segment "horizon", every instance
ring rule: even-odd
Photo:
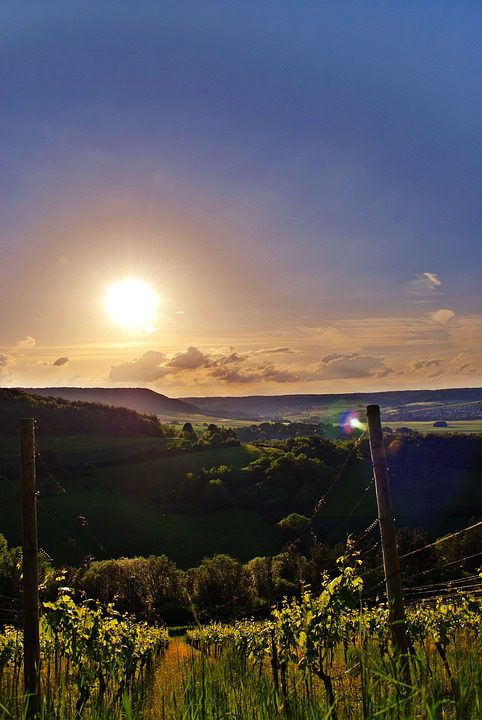
[[[425,393],[464,390],[482,390],[482,386],[471,386],[428,388],[408,388],[404,389],[394,388],[379,390],[364,391],[364,390],[344,392],[288,393],[269,394],[253,393],[242,395],[191,395],[177,396],[167,395],[153,388],[141,386],[61,386],[44,385],[46,386],[29,387],[25,386],[5,387],[5,389],[11,389],[23,391],[27,390],[30,391],[50,389],[54,390],[58,390],[62,389],[69,390],[75,389],[80,390],[105,390],[109,391],[116,390],[147,390],[167,397],[170,399],[189,400],[199,398],[210,398],[239,399],[253,397],[258,397],[262,398],[271,397],[290,397],[300,395],[327,396],[335,397],[351,395],[378,395],[386,393]]]
[[[186,0],[164,7],[147,0],[131,8],[88,0],[77,7],[5,1],[1,10],[4,32],[4,172],[0,197],[2,266],[0,272],[3,312],[0,327],[0,385],[7,387],[146,387],[171,397],[367,393],[482,386],[481,202],[482,170],[482,90],[480,86],[482,7],[429,2],[422,7],[326,3],[246,2],[228,4],[214,0],[199,5]]]

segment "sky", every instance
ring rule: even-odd
[[[480,82],[482,6],[473,2],[317,2],[276,0],[128,1],[5,0],[0,7],[1,128],[0,225],[0,384],[12,387],[69,386],[143,386],[171,396],[325,393],[417,388],[482,386],[482,134],[482,86]],[[159,301],[136,325],[122,323],[122,313],[138,312],[134,295],[112,313],[105,296],[126,277],[144,282]]]

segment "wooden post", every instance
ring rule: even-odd
[[[40,693],[39,680],[40,658],[39,621],[38,568],[38,549],[36,503],[36,486],[35,439],[34,418],[21,419],[20,425],[21,445],[22,517],[23,521],[23,603],[24,625],[24,678],[27,707],[27,718],[34,718],[40,712]]]
[[[375,482],[385,578],[387,595],[389,606],[390,629],[394,645],[402,655],[407,655],[409,648],[406,626],[398,552],[389,482],[389,476],[380,418],[380,410],[378,405],[369,405],[367,409],[368,426],[370,446]]]

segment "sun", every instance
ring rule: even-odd
[[[147,282],[135,277],[128,277],[111,284],[108,288],[104,300],[104,304],[108,314],[113,322],[122,327],[133,330],[143,330],[147,332],[153,332],[159,305],[159,297],[155,291]]]

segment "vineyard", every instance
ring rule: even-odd
[[[238,611],[253,596],[255,577],[226,555],[203,560],[204,568],[181,572],[166,558],[122,558],[105,565],[109,572],[84,585],[81,571],[67,568],[57,572],[38,550],[35,522],[35,453],[33,420],[22,421],[22,467],[24,542],[21,556],[3,542],[4,580],[9,579],[2,594],[3,611],[0,638],[0,719],[45,720],[107,720],[112,718],[146,720],[305,720],[408,719],[473,720],[482,717],[482,593],[478,538],[482,520],[399,555],[389,494],[384,440],[377,411],[377,425],[370,435],[374,479],[362,489],[362,501],[375,483],[377,491],[378,516],[357,539],[349,537],[341,555],[308,579],[303,574],[304,556],[294,550],[296,543],[301,547],[307,532],[361,443],[363,436],[345,453],[339,468],[308,519],[294,514],[295,525],[285,559],[291,558],[295,574],[282,595],[272,596],[275,558],[256,558],[253,567],[264,568],[269,603],[250,606],[259,610],[256,619]],[[193,626],[169,634],[154,606],[158,584],[173,583]],[[377,564],[370,534],[379,528],[384,562]],[[456,557],[431,552],[471,538],[474,543],[456,545]],[[22,571],[23,613],[20,618],[17,576]],[[410,581],[403,600],[399,561]],[[142,602],[134,602],[141,580],[145,584]],[[421,565],[409,565],[429,551]],[[89,559],[84,574],[95,564]],[[104,602],[94,593],[101,588]],[[47,562],[41,577],[37,572]],[[453,577],[454,563],[460,568]]]
[[[69,593],[70,588],[64,588],[57,601],[44,603],[44,612],[41,618],[41,694],[43,698],[43,715],[50,718],[81,717],[88,705],[90,716],[94,709],[100,711],[120,705],[126,695],[139,695],[148,681],[155,663],[166,650],[168,643],[168,632],[163,628],[150,627],[145,623],[134,622],[130,617],[120,615],[111,604],[106,609],[92,603],[76,604]],[[24,704],[20,684],[23,649],[22,631],[15,627],[6,625],[0,638],[0,712],[2,717],[19,717]]]
[[[273,611],[271,619],[264,622],[244,621],[229,625],[217,623],[188,632],[187,642],[209,658],[234,660],[265,688],[251,708],[247,705],[244,711],[253,717],[322,718],[477,718],[482,716],[482,606],[477,597],[461,593],[453,600],[418,604],[407,611],[407,626],[411,641],[409,657],[398,657],[391,644],[389,613],[385,603],[363,608],[360,598],[362,580],[356,569],[359,560],[350,553],[340,559],[340,574],[332,580],[326,578],[321,594],[315,596],[305,587],[300,600],[285,600],[280,608]],[[230,717],[227,707],[226,714],[219,717]]]
[[[324,577],[321,593],[313,594],[306,585],[297,599],[286,599],[264,620],[243,620],[229,624],[214,623],[189,629],[185,638],[168,638],[168,632],[117,613],[112,604],[104,608],[90,600],[76,604],[69,588],[61,588],[57,602],[44,602],[41,623],[41,719],[87,718],[193,719],[198,718],[273,718],[299,720],[307,718],[427,718],[474,719],[482,716],[482,608],[479,585],[472,592],[460,591],[448,599],[439,598],[411,606],[406,613],[411,648],[408,657],[398,657],[391,642],[389,614],[386,604],[362,602],[363,576],[359,555],[349,543],[345,554],[338,560],[338,573],[334,578]],[[25,706],[22,688],[22,633],[16,627],[6,625],[0,639],[0,718],[21,717]]]

